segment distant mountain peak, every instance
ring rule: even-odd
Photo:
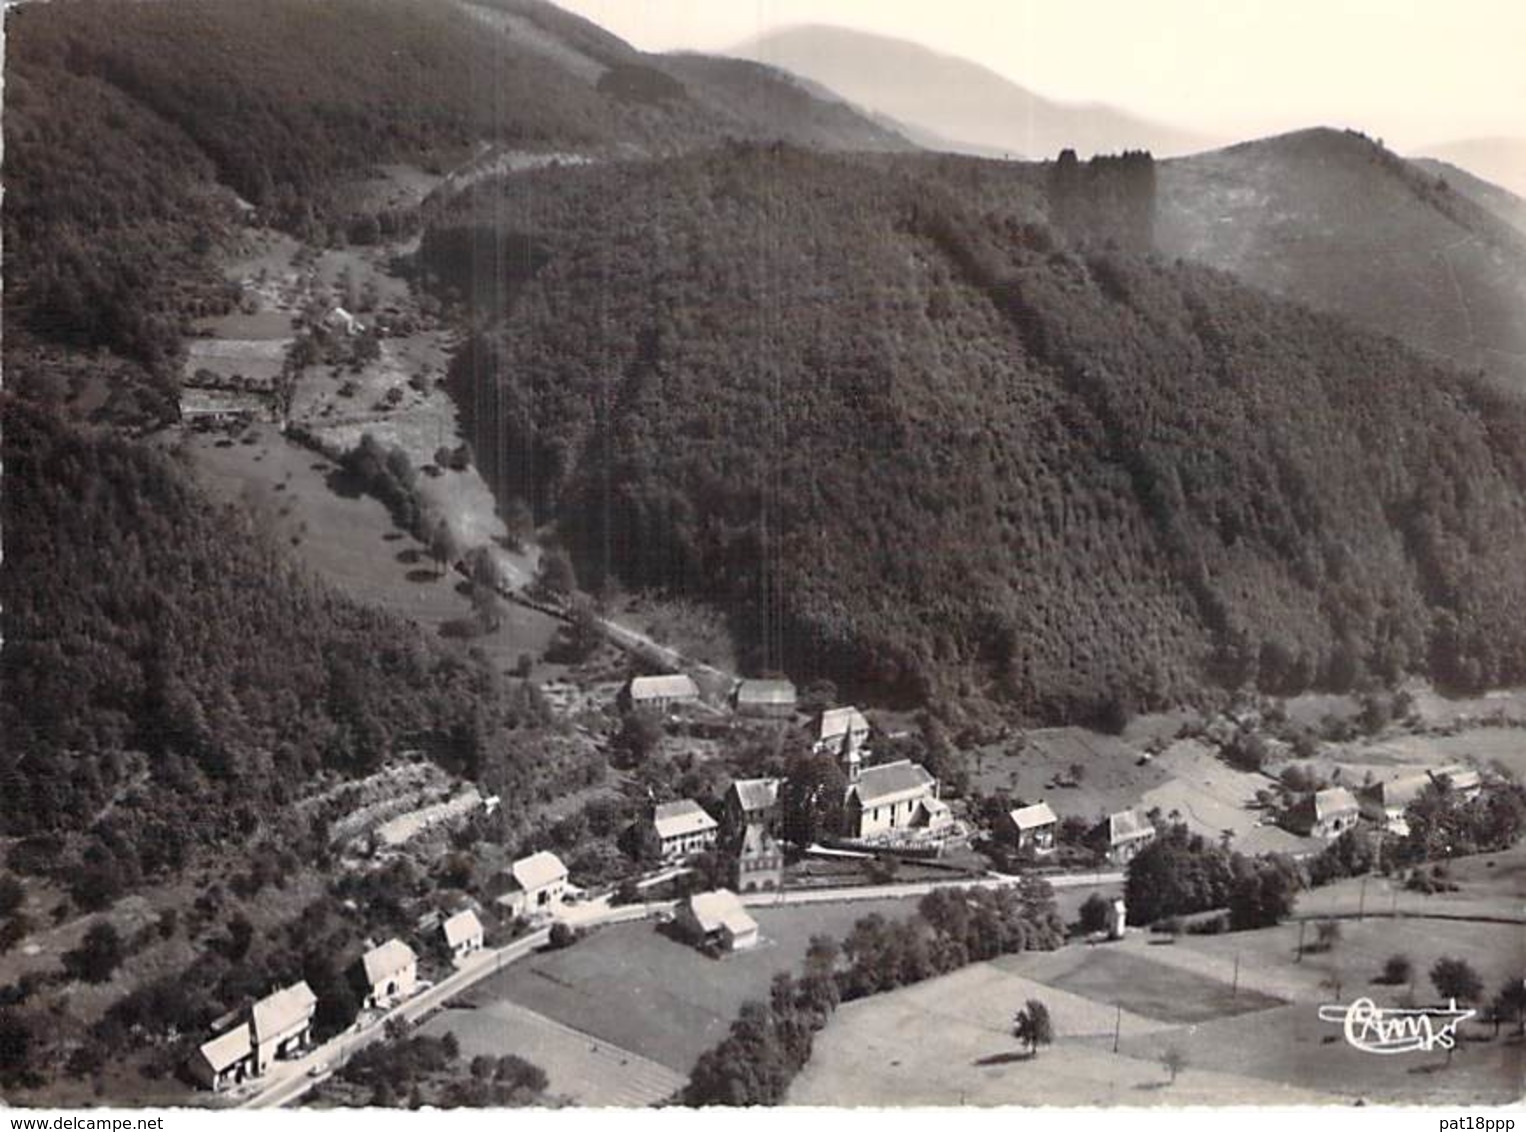
[[[907,135],[927,145],[987,156],[997,155],[1043,159],[1071,147],[1082,156],[1142,148],[1160,156],[1192,152],[1216,145],[1214,139],[1144,119],[1095,101],[1069,103],[1047,98],[977,62],[936,51],[907,40],[833,25],[805,24],[778,29],[732,47],[730,54],[769,63],[828,88],[872,114],[904,124]]]

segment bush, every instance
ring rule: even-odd
[[[1079,925],[1082,931],[1088,933],[1106,930],[1111,914],[1111,902],[1099,893],[1092,893],[1079,909]]]
[[[579,933],[565,922],[559,921],[552,925],[549,935],[549,945],[554,949],[561,949],[569,947],[579,939]]]
[[[1397,954],[1392,955],[1385,961],[1379,981],[1384,984],[1394,986],[1409,983],[1413,975],[1413,963],[1407,955]]]
[[[1222,913],[1215,916],[1194,921],[1187,925],[1187,934],[1200,935],[1214,935],[1226,933],[1230,930],[1231,924],[1230,919],[1227,913]]]

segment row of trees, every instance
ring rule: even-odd
[[[1273,926],[1290,914],[1301,882],[1297,866],[1291,859],[1275,854],[1252,858],[1212,843],[1180,824],[1167,826],[1129,863],[1125,883],[1125,898],[1131,923],[1148,924],[1170,917],[1228,907],[1231,927],[1237,930]]]
[[[781,1103],[791,1080],[810,1058],[813,1034],[824,1026],[839,1002],[908,985],[971,963],[1025,950],[1055,948],[1063,942],[1063,928],[1048,883],[1029,878],[1018,885],[991,889],[936,889],[921,900],[914,916],[894,921],[876,912],[860,919],[841,942],[825,935],[812,937],[799,979],[785,973],[775,977],[769,1003],[748,1002],[724,1040],[701,1056],[681,1097],[685,1104],[768,1105]],[[1022,1036],[1033,1047],[1048,1040],[1048,1014],[1032,1016]]]

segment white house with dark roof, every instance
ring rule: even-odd
[[[718,835],[718,823],[696,802],[690,799],[681,800],[659,804],[654,808],[651,823],[662,848],[662,856],[665,861],[677,861],[715,846]]]
[[[947,806],[938,797],[938,782],[925,768],[908,760],[893,762],[851,771],[845,798],[844,813],[845,834],[850,838],[865,839],[880,837],[900,830],[937,829],[949,824],[952,819]]]
[[[444,920],[440,927],[444,941],[453,959],[459,960],[472,953],[481,950],[484,945],[484,931],[482,923],[474,910],[465,909]]]
[[[1030,850],[1037,855],[1047,855],[1055,849],[1058,818],[1046,801],[1013,809],[1007,816],[1006,833],[1019,852]]]
[[[251,1011],[251,1033],[256,1075],[265,1074],[274,1061],[291,1057],[301,1052],[308,1045],[317,1002],[316,997],[306,982],[302,981],[278,991],[255,1003]]]
[[[748,679],[740,682],[735,689],[732,699],[733,707],[738,715],[759,718],[789,718],[795,712],[797,701],[797,691],[792,681],[781,679]]]
[[[1126,864],[1154,839],[1157,831],[1147,816],[1139,811],[1132,809],[1111,814],[1102,820],[1092,831],[1089,839],[1111,864]]]
[[[694,894],[680,902],[674,913],[675,925],[697,944],[727,951],[738,951],[753,948],[759,941],[758,923],[748,914],[735,893],[725,888],[714,891]]]
[[[358,964],[365,989],[364,1004],[367,1009],[384,1009],[413,995],[417,985],[417,955],[408,945],[397,939],[392,939],[365,952]]]
[[[700,691],[694,680],[685,674],[634,677],[622,692],[622,706],[632,710],[648,710],[664,712],[679,704],[694,703],[700,700]]]
[[[250,1027],[246,1020],[236,1027],[202,1044],[192,1056],[188,1064],[189,1073],[202,1086],[215,1092],[238,1085],[254,1073]]]
[[[723,801],[724,815],[728,828],[734,831],[750,825],[759,825],[776,834],[779,820],[779,792],[782,780],[771,777],[750,779],[735,779],[728,788]]]
[[[528,916],[547,913],[561,901],[567,890],[569,874],[567,868],[555,853],[543,850],[514,862],[509,871],[509,889],[497,900],[514,916]]]
[[[1330,787],[1305,796],[1290,811],[1288,821],[1294,830],[1304,835],[1324,839],[1333,839],[1357,824],[1360,816],[1360,807],[1350,791],[1343,787]]]

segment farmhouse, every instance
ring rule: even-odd
[[[1148,817],[1136,810],[1127,810],[1108,815],[1092,831],[1089,839],[1096,848],[1104,854],[1109,863],[1121,865],[1129,863],[1156,835],[1156,830]]]
[[[446,945],[453,959],[459,960],[467,955],[482,949],[484,945],[484,929],[476,913],[470,909],[466,909],[446,919],[441,925],[441,932]]]
[[[629,710],[650,710],[664,712],[676,705],[697,702],[700,698],[700,692],[693,679],[686,674],[634,677],[622,691],[621,706]]]
[[[813,753],[839,755],[848,765],[860,762],[870,729],[867,719],[857,708],[852,706],[822,711],[812,731]]]
[[[497,900],[516,916],[525,916],[547,912],[561,900],[567,889],[568,870],[556,854],[549,851],[541,851],[514,862],[510,870],[510,888]]]
[[[316,997],[306,982],[302,981],[278,991],[255,1003],[250,1014],[255,1073],[262,1076],[274,1061],[298,1055],[307,1044],[311,1034],[312,1021],[316,1008]]]
[[[221,389],[197,388],[183,388],[179,396],[180,421],[187,425],[225,425],[237,423],[249,423],[270,413],[270,400],[258,393]]]
[[[338,330],[347,335],[354,335],[364,331],[364,324],[350,312],[341,307],[335,307],[324,316],[323,323],[326,328],[333,330]]]
[[[900,830],[928,829],[934,830],[951,824],[949,809],[938,797],[938,782],[926,769],[906,759],[859,770],[856,763],[851,765],[849,785],[845,797],[844,818],[846,835],[857,840],[882,837]]]
[[[215,1092],[242,1083],[253,1071],[249,1023],[245,1022],[199,1046],[188,1065],[189,1073],[200,1085]]]
[[[1461,764],[1444,767],[1430,772],[1431,780],[1440,784],[1444,779],[1455,794],[1464,800],[1476,797],[1482,790],[1482,779],[1479,771]]]
[[[1342,787],[1331,787],[1306,796],[1291,810],[1288,821],[1295,831],[1307,836],[1330,839],[1355,826],[1360,813],[1359,806],[1350,792]]]
[[[694,894],[682,902],[675,911],[675,922],[680,932],[698,945],[725,951],[745,950],[755,946],[759,939],[758,925],[746,911],[735,893],[724,889]]]
[[[1016,808],[1006,815],[1005,830],[1019,852],[1030,851],[1038,855],[1053,853],[1058,822],[1056,815],[1046,802]]]
[[[657,805],[653,810],[652,824],[661,846],[662,857],[666,861],[676,861],[714,846],[718,833],[718,823],[697,803],[689,798]]]
[[[735,891],[742,893],[777,889],[782,886],[784,859],[782,848],[766,827],[754,823],[744,826],[733,847],[731,873]]]
[[[777,833],[779,818],[779,789],[782,781],[778,778],[734,779],[723,800],[724,815],[728,829],[735,831],[751,825],[763,826],[771,833]]]
[[[367,1009],[384,1009],[397,1002],[411,997],[417,986],[417,957],[413,950],[400,940],[392,939],[369,950],[361,958],[359,967],[365,990],[364,1004]]]
[[[795,711],[797,696],[795,686],[788,680],[752,680],[742,680],[733,694],[733,708],[738,715],[759,718],[789,718]]]
[[[1407,775],[1377,783],[1360,791],[1359,808],[1362,815],[1395,835],[1406,836],[1409,830],[1405,814],[1408,806],[1418,798],[1431,779],[1426,773]]]

